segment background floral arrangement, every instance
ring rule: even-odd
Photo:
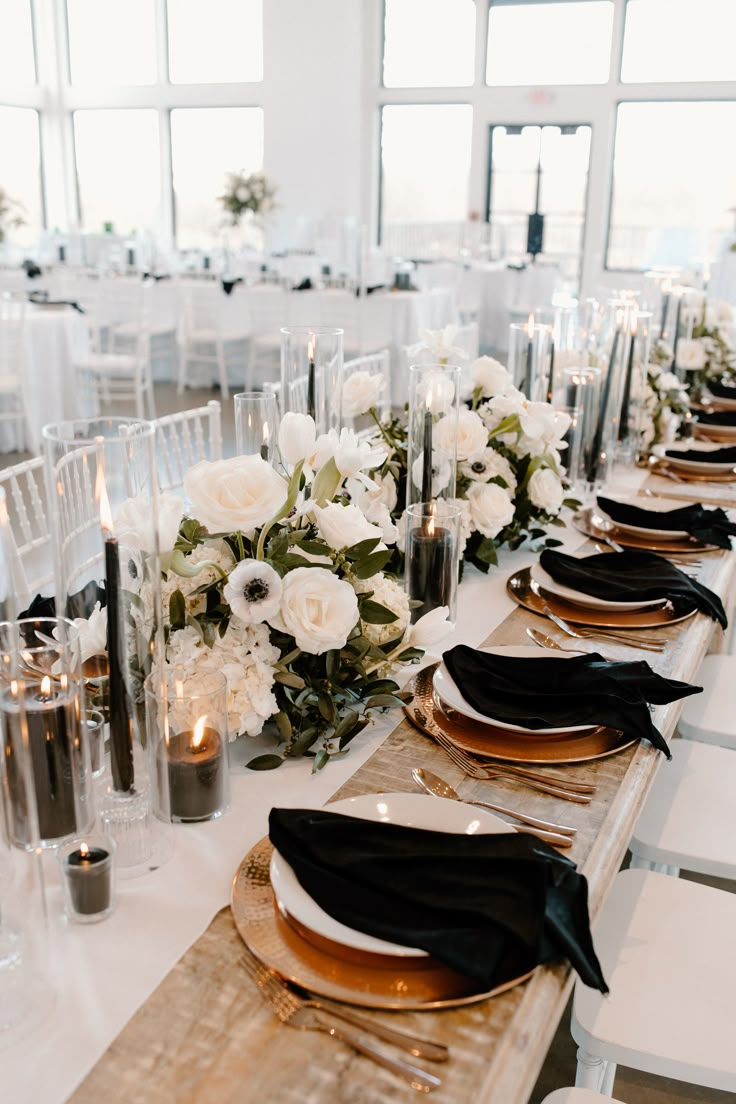
[[[689,395],[687,386],[683,384],[675,373],[668,369],[672,359],[672,349],[660,339],[656,341],[651,351],[647,371],[643,404],[642,447],[647,450],[654,444],[663,443],[668,444],[687,434],[689,427]]]
[[[265,214],[273,209],[276,190],[264,174],[260,172],[247,175],[243,172],[227,174],[225,192],[218,198],[229,218],[229,225],[238,226],[244,213],[251,212],[255,216]]]
[[[0,244],[4,241],[8,231],[23,225],[25,222],[23,205],[18,201],[12,199],[4,189],[0,186]]]
[[[699,316],[696,320],[691,339],[682,338],[678,341],[677,356],[678,367],[689,371],[689,392],[691,401],[699,402],[702,398],[709,380],[720,381],[736,371],[736,350],[732,347],[730,331],[734,321],[733,310],[728,303],[716,300],[709,302],[704,299]]]
[[[505,544],[516,549],[526,538],[542,539],[550,547],[561,542],[546,535],[546,527],[565,525],[559,516],[563,505],[578,505],[565,497],[560,449],[564,448],[562,439],[569,426],[569,417],[545,403],[532,402],[516,389],[506,368],[491,357],[479,357],[472,365],[472,399],[460,412],[455,433],[442,428],[451,424],[446,418],[435,425],[435,449],[439,458],[433,474],[433,494],[440,494],[450,480],[449,464],[443,464],[442,455],[457,452],[456,502],[461,508],[465,559],[484,571],[497,562],[497,549]],[[392,519],[402,529],[407,474],[407,431],[405,419],[394,416],[382,421],[377,414],[367,382],[349,377],[343,388],[343,410],[370,414],[377,428],[370,442],[383,453],[382,462],[369,473],[378,490],[368,492],[360,486],[347,486],[353,499],[370,519]],[[427,334],[426,348],[441,362],[464,354],[451,345],[455,335],[448,330]]]

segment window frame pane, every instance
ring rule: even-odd
[[[31,112],[35,117],[35,132],[37,141],[38,157],[38,189],[40,222],[38,228],[39,234],[47,229],[47,209],[44,176],[43,148],[41,126],[41,111],[32,106],[12,105],[1,104],[0,111],[21,112]],[[10,199],[18,202],[25,208],[26,204],[23,196],[15,195],[13,186],[8,187],[7,180],[3,179],[0,183],[6,191]],[[28,218],[27,225],[32,232],[35,225],[32,218]],[[21,238],[23,236],[21,226]]]
[[[406,89],[413,88],[434,89],[457,88],[471,88],[476,83],[475,64],[477,25],[474,9],[472,13],[472,41],[469,51],[468,79],[459,82],[440,82],[435,81],[420,83],[403,81],[387,83],[386,78],[386,58],[388,37],[388,5],[392,0],[383,0],[381,49],[380,62],[380,85],[386,89]],[[475,3],[471,6],[475,9]]]
[[[73,148],[74,152],[74,171],[77,199],[77,209],[81,232],[85,234],[95,234],[104,232],[102,228],[94,225],[88,221],[83,200],[82,174],[80,173],[77,116],[105,113],[114,113],[118,115],[135,113],[141,116],[141,112],[154,119],[158,158],[157,163],[154,217],[150,223],[144,223],[131,227],[119,224],[117,218],[113,218],[114,234],[119,237],[125,237],[134,232],[140,235],[150,230],[160,232],[164,208],[161,186],[161,166],[163,154],[158,110],[154,106],[134,107],[119,106],[113,107],[102,106],[88,107],[76,107],[70,112],[71,116]]]
[[[264,79],[264,21],[263,0],[256,0],[259,6],[259,10],[254,21],[260,40],[259,75],[225,78],[221,76],[217,79],[206,78],[198,79],[176,79],[172,72],[172,58],[176,52],[172,47],[171,32],[172,24],[176,24],[176,17],[173,21],[171,16],[172,0],[166,0],[166,34],[165,38],[166,64],[166,70],[168,83],[174,86],[191,85],[195,86],[217,84],[244,84],[261,83]],[[238,6],[242,7],[242,3],[237,0]]]
[[[713,82],[733,82],[735,67],[731,56],[728,63],[727,75],[715,75],[709,70],[707,75],[691,76],[673,75],[669,76],[625,75],[627,59],[627,43],[631,45],[630,34],[634,33],[633,23],[635,7],[631,7],[631,0],[626,0],[625,5],[618,80],[623,84],[645,84],[649,85],[664,84],[692,85]],[[691,18],[680,19],[679,13],[670,11],[669,22],[676,27],[684,26],[684,34],[693,33],[698,27],[703,15],[701,0],[684,0],[692,4],[693,10],[690,14]],[[729,38],[730,27],[722,28],[720,36],[733,53],[733,39]],[[682,62],[687,60],[688,52],[686,48],[680,55]],[[658,55],[670,56],[671,50],[658,51]],[[714,0],[722,6],[725,0]],[[736,10],[731,2],[730,9],[732,13]],[[647,16],[640,7],[643,19]],[[736,31],[736,17],[732,16]],[[646,55],[651,58],[651,49]],[[670,5],[673,0],[666,0]],[[635,41],[632,48],[637,48]],[[682,43],[687,48],[688,42]],[[644,0],[645,4],[652,0]],[[696,11],[696,6],[702,10]],[[636,0],[637,5],[642,1]],[[719,14],[713,10],[714,15]],[[658,23],[661,27],[661,19]]]
[[[485,87],[492,88],[557,87],[604,87],[614,81],[612,55],[614,40],[615,14],[615,0],[488,0],[488,13],[486,32],[484,74]],[[493,61],[491,54],[493,39],[492,30],[493,10],[514,7],[519,9],[563,5],[567,8],[571,8],[576,4],[584,4],[588,7],[601,5],[600,11],[609,11],[609,24],[606,42],[607,46],[606,61],[598,79],[550,79],[544,74],[544,79],[504,81],[495,80],[492,71]],[[529,17],[534,14],[529,10]]]

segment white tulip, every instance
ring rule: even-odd
[[[313,506],[312,511],[321,536],[332,549],[340,550],[365,540],[375,538],[382,541],[383,534],[382,529],[370,523],[358,506],[353,504],[345,506],[333,502],[323,507]]]
[[[449,608],[445,606],[440,606],[423,615],[408,629],[408,641],[413,647],[426,648],[438,642],[454,628],[454,624],[449,621]]]
[[[311,459],[315,451],[316,439],[316,428],[314,420],[309,415],[293,412],[287,412],[281,420],[278,437],[279,451],[284,463],[293,468],[300,461],[306,461]]]

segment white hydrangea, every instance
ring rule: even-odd
[[[361,630],[364,636],[374,644],[379,646],[392,640],[397,640],[402,637],[409,623],[410,617],[409,600],[404,588],[381,572],[365,580],[353,580],[354,589],[358,594],[372,592],[372,600],[384,606],[396,614],[398,619],[388,624],[370,624],[361,620]]]

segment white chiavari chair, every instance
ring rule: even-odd
[[[16,436],[14,443],[16,450],[23,451],[26,434],[26,417],[23,374],[24,370],[25,345],[26,302],[24,296],[0,295],[0,422],[10,423],[14,427]]]
[[[8,520],[8,551],[14,596],[13,606],[16,614],[27,607],[36,594],[53,594],[54,571],[50,543],[50,525],[45,482],[43,457],[36,457],[0,471],[0,485],[5,491]]]
[[[182,487],[186,471],[201,460],[218,460],[222,458],[221,407],[218,401],[212,400],[205,406],[168,415],[154,419],[160,490],[171,491]]]
[[[247,343],[249,338],[246,326],[234,329],[226,328],[223,318],[225,295],[219,285],[203,286],[182,289],[182,345],[179,356],[178,394],[182,394],[190,382],[189,375],[191,369],[203,369],[211,374],[215,371],[223,400],[229,399],[229,369],[235,366],[242,368],[247,364]]]

